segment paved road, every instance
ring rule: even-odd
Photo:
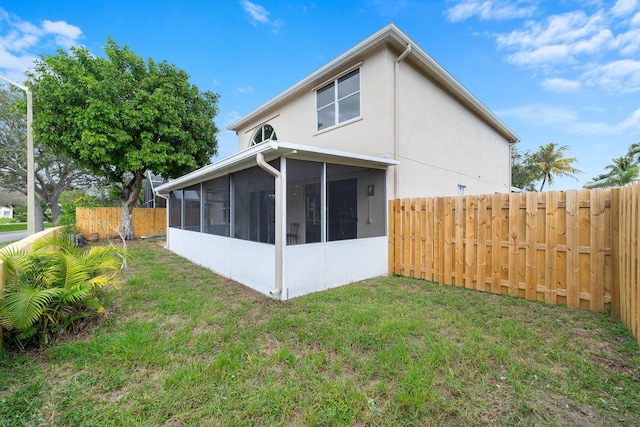
[[[0,232],[0,242],[11,242],[20,240],[26,237],[27,237],[27,232],[26,230],[24,231]]]

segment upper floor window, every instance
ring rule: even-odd
[[[267,140],[277,140],[277,136],[275,131],[273,127],[268,124],[264,124],[258,128],[254,134],[253,138],[251,140],[250,146],[253,146]]]
[[[317,130],[322,130],[357,117],[360,115],[360,70],[356,69],[341,77],[329,83],[317,90],[316,98],[317,102]]]

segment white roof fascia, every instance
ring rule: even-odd
[[[335,161],[339,163],[350,163],[365,164],[371,167],[377,167],[381,168],[399,164],[398,161],[386,158],[315,147],[285,142],[269,140],[239,152],[217,162],[203,167],[190,173],[170,181],[159,186],[155,189],[156,193],[166,192],[176,188],[181,188],[204,181],[210,177],[220,176],[243,168],[242,164],[254,165],[257,153],[284,155],[289,156],[293,155],[298,158],[317,158],[328,162]]]
[[[215,173],[217,171],[233,167],[233,166],[251,158],[255,158],[256,154],[268,150],[271,146],[272,141],[265,141],[265,142],[249,148],[234,154],[217,162],[207,165],[180,177],[169,181],[155,188],[157,193],[167,191],[177,187],[181,188],[192,183],[198,182],[200,177]]]
[[[301,90],[313,85],[325,75],[333,73],[338,69],[347,65],[358,55],[363,53],[381,43],[389,43],[389,38],[398,43],[397,48],[403,49],[408,45],[412,45],[412,51],[405,60],[411,59],[433,78],[469,108],[482,118],[507,139],[511,144],[521,140],[518,136],[492,112],[416,43],[395,25],[391,23],[316,71],[246,115],[228,125],[225,129],[237,132],[240,128],[250,123],[262,114]]]

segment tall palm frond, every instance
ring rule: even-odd
[[[640,166],[636,165],[632,157],[628,154],[625,156],[613,159],[613,164],[608,165],[604,168],[609,172],[597,176],[590,182],[583,187],[590,189],[595,188],[603,188],[621,186],[631,183],[637,180],[640,175]]]
[[[24,285],[14,289],[10,292],[6,294],[0,306],[0,321],[4,327],[10,329],[15,328],[21,330],[26,329],[34,324],[45,314],[47,307],[54,299],[62,294],[64,290],[58,288],[42,289],[35,289],[28,286]]]
[[[83,255],[84,249],[76,245],[70,235],[58,232],[37,240],[32,247],[34,253],[62,252],[79,256]]]

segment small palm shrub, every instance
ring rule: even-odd
[[[14,342],[22,348],[31,344],[47,345],[54,342],[58,336],[77,320],[105,310],[99,302],[100,291],[107,286],[118,288],[119,273],[124,259],[127,255],[122,249],[109,246],[94,246],[88,249],[76,246],[68,233],[58,233],[34,242],[32,253],[18,250],[1,253],[0,257],[4,261],[6,274],[5,287],[0,296],[0,325],[6,328],[5,334],[9,337],[8,343]]]

